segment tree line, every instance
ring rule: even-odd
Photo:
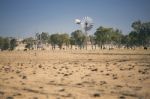
[[[15,38],[9,37],[5,37],[7,38],[0,37],[0,50],[15,50],[13,49],[17,46],[17,42]]]
[[[87,38],[86,35],[80,30],[76,30],[71,33],[71,35],[70,35],[67,33],[61,33],[63,34],[57,33],[49,35],[47,32],[42,32],[41,34],[37,33],[35,34],[36,38],[31,37],[27,38],[25,38],[22,42],[26,44],[26,48],[31,49],[33,49],[33,45],[39,45],[36,47],[41,47],[43,43],[44,44],[51,44],[53,50],[54,49],[55,49],[57,45],[61,50],[64,44],[66,47],[67,48],[72,48],[73,44],[74,45],[80,49],[84,49],[87,42],[91,44],[92,48],[93,49],[97,47],[97,45],[100,49],[104,49],[106,44],[113,45],[117,46],[119,48],[123,46],[127,48],[133,48],[142,46],[145,47],[149,47],[150,45],[150,22],[148,22],[134,21],[131,26],[133,30],[127,35],[124,35],[121,30],[112,28],[105,27],[101,26],[97,28],[95,33],[93,35],[89,35]],[[7,38],[4,38],[0,37],[0,48],[1,50],[5,50],[9,49],[12,50],[17,46],[16,41],[16,39],[12,38],[11,39]]]

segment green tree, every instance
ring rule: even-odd
[[[58,37],[57,44],[60,49],[62,49],[62,47],[65,41],[65,35],[63,34],[59,34]]]
[[[122,30],[116,29],[112,29],[112,33],[111,31],[110,36],[111,43],[115,44],[113,45],[118,45],[118,47],[121,47],[121,40],[123,35],[121,31]]]
[[[134,30],[135,32],[139,33],[141,30],[142,24],[140,20],[133,22],[131,26]]]
[[[3,39],[4,38],[0,37],[0,50],[4,49],[3,48]]]
[[[17,45],[17,40],[15,39],[11,39],[10,42],[10,50],[14,50],[14,49]]]
[[[63,48],[61,47],[65,44],[67,46],[69,46],[69,35],[65,33],[64,34],[60,34],[58,35],[57,44],[58,45],[61,50]]]
[[[42,31],[41,36],[42,43],[47,43],[48,42],[48,38],[49,36],[47,32],[43,32]]]
[[[0,37],[0,49],[3,50],[8,50],[10,47],[10,39],[6,37],[7,38]]]
[[[128,49],[129,45],[129,39],[128,35],[122,35],[121,40],[121,44],[125,46],[123,47],[127,47]]]
[[[56,34],[52,34],[50,37],[50,42],[52,46],[52,49],[55,49],[57,44],[58,44],[59,34],[57,32]]]
[[[61,34],[55,33],[57,34],[52,34],[49,39],[49,43],[51,43],[52,47],[52,49],[55,49],[57,44],[59,48],[62,49],[62,47],[64,44],[67,48],[69,45],[69,41],[70,43],[69,39],[70,39],[68,34],[66,33]]]
[[[26,44],[25,48],[32,49],[33,49],[33,44],[34,46],[35,40],[31,37],[24,39],[23,42],[24,43]]]
[[[66,48],[70,47],[69,46],[70,40],[69,41],[70,38],[68,34],[66,33],[62,34],[60,36],[62,39],[64,45],[65,43]]]
[[[9,49],[10,45],[9,42],[10,44],[10,42],[8,38],[4,38],[3,41],[3,43],[2,50],[6,50]]]
[[[94,49],[94,45],[96,50],[96,39],[94,35],[89,35],[89,37],[92,47],[92,49]]]
[[[72,37],[71,36],[69,40],[71,47],[72,50],[72,46],[75,45],[75,39]]]
[[[97,29],[95,33],[94,32],[96,42],[101,49],[103,49],[103,47],[105,44],[109,44],[118,45],[119,48],[121,45],[121,40],[123,35],[122,34],[121,30],[117,29],[110,28],[106,28],[101,26],[98,28]]]
[[[110,42],[111,38],[111,35],[110,35],[112,32],[112,28],[105,28],[101,26],[98,28],[97,28],[96,32],[94,34],[96,38],[96,42],[101,49],[103,48],[103,45],[109,42]]]
[[[135,39],[138,39],[138,45],[146,46],[150,46],[150,22],[147,22],[143,23],[140,21],[136,21],[134,22],[133,22],[131,26],[132,26],[133,30],[133,32],[134,32],[139,36],[135,36],[138,37]]]
[[[43,32],[41,33],[36,33],[35,37],[36,35],[36,40],[40,43],[47,43],[49,38],[49,36],[48,32]]]
[[[78,45],[80,49],[83,48],[84,48],[86,36],[85,35],[81,30],[77,30],[73,32],[72,31],[71,36],[73,41],[75,41],[75,45]]]

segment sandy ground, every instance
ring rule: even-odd
[[[81,50],[73,51],[28,51],[24,52],[24,51],[0,52],[0,99],[150,99],[150,50],[94,50],[85,51]]]

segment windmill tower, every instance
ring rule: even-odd
[[[88,17],[84,17],[82,20],[76,19],[75,18],[75,23],[80,25],[82,30],[83,30],[83,32],[85,35],[86,36],[85,41],[86,51],[87,49],[87,47],[88,43],[87,45],[88,41],[88,31],[90,31],[91,30],[93,26],[93,22],[92,18],[91,18],[87,16]]]

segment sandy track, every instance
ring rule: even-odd
[[[138,50],[106,50],[86,51],[82,50],[80,51],[29,51],[25,52],[21,51],[4,52],[0,52],[0,99],[149,99],[150,97],[150,51]]]

